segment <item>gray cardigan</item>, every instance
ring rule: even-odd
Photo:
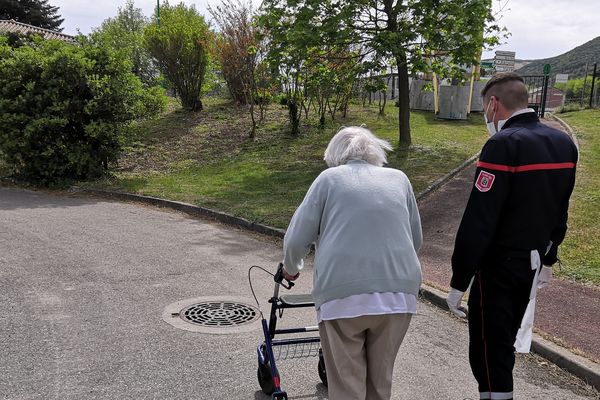
[[[344,165],[327,169],[318,176],[309,189],[303,201],[293,216],[284,239],[284,267],[289,274],[296,274],[303,266],[303,259],[307,254],[312,243],[316,242],[313,297],[317,308],[325,302],[357,294],[380,292],[400,292],[417,295],[421,282],[421,270],[417,253],[423,241],[419,214],[411,184],[404,173],[396,169],[373,166],[364,161],[353,160]]]

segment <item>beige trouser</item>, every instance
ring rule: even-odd
[[[389,400],[391,395],[391,387],[394,362],[398,351],[408,328],[412,315],[407,313],[364,316],[353,318],[321,321],[319,328],[327,375],[329,400]]]

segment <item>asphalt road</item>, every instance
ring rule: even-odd
[[[260,393],[256,380],[256,345],[262,341],[260,330],[222,335],[201,334],[178,329],[163,321],[162,314],[166,306],[176,301],[203,296],[235,296],[244,298],[249,305],[253,302],[247,281],[248,266],[255,264],[273,270],[281,256],[281,243],[211,222],[196,220],[174,212],[83,197],[63,196],[0,187],[0,399],[268,399]],[[466,324],[425,303],[420,303],[396,363],[393,399],[476,399],[477,388],[468,367]],[[517,399],[600,399],[597,393],[572,376],[534,356],[519,357],[515,373]],[[327,399],[327,394],[317,375],[316,358],[280,361],[283,384],[292,399]],[[314,325],[314,310],[286,310],[281,323],[289,326]],[[272,290],[271,279],[256,272],[255,289],[264,306]],[[294,292],[310,292],[310,275],[307,270]]]

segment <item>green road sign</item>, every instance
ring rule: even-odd
[[[551,70],[551,65],[549,64],[545,64],[543,68],[543,71],[544,75],[549,75]]]

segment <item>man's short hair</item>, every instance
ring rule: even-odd
[[[482,91],[481,94],[483,98],[494,96],[508,109],[516,109],[526,107],[528,103],[529,97],[524,80],[521,76],[513,72],[502,72],[496,74],[487,82]]]

